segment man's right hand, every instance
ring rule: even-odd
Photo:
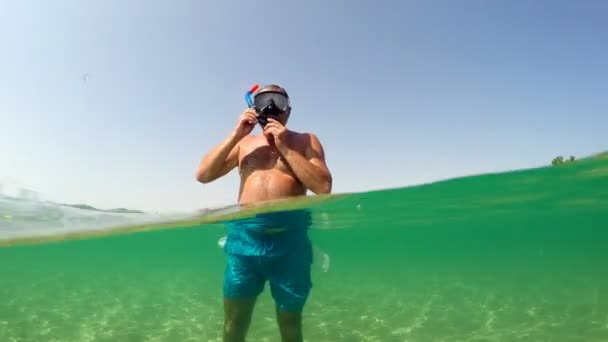
[[[257,114],[254,109],[249,108],[243,112],[240,117],[233,131],[233,135],[235,135],[239,140],[248,135],[253,129],[258,122],[257,118]]]
[[[202,183],[208,183],[224,175],[234,168],[238,166],[238,147],[239,141],[249,134],[258,122],[256,112],[252,109],[248,108],[241,115],[231,134],[227,137],[219,144],[205,155],[199,164],[196,171],[196,179]]]

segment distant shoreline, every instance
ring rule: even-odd
[[[131,213],[144,214],[145,212],[139,210],[135,210],[123,208],[103,209],[96,208],[92,206],[84,204],[60,204],[60,205],[79,209],[86,210],[96,211],[100,212],[117,213]]]

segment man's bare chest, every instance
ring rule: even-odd
[[[288,163],[276,148],[268,145],[261,145],[246,149],[241,156],[239,166],[241,173],[250,173],[254,171],[273,170],[277,170],[285,173],[292,174],[293,172]]]

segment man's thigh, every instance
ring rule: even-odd
[[[244,256],[228,254],[224,276],[223,293],[225,299],[232,300],[245,300],[257,297],[263,291],[266,278],[260,271],[260,266],[258,257],[252,256]]]
[[[312,287],[311,271],[312,257],[311,252],[307,248],[303,248],[288,254],[284,256],[276,257],[271,267],[268,272],[268,279],[270,283],[271,294],[275,301],[277,306],[277,310],[287,313],[296,313],[301,312],[307,300]]]

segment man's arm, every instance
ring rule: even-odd
[[[239,138],[234,134],[232,134],[219,144],[203,158],[196,169],[195,176],[198,181],[202,183],[208,183],[227,174],[230,171],[238,165]]]
[[[316,194],[327,194],[331,193],[332,185],[332,176],[326,164],[324,150],[317,137],[312,133],[307,134],[310,141],[307,144],[306,150],[304,155],[288,147],[284,148],[281,152],[283,156],[299,180],[310,190]]]

